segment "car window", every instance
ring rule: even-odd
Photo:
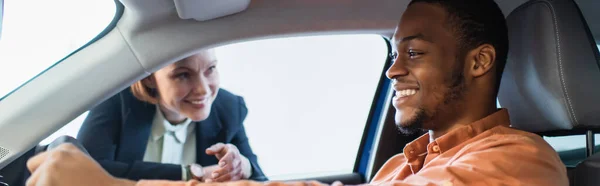
[[[385,40],[379,35],[342,35],[331,36],[300,37],[264,40],[241,43],[224,46],[217,49],[222,87],[244,97],[249,111],[245,124],[252,148],[259,158],[259,163],[266,175],[272,180],[301,178],[348,173],[352,173],[354,165],[367,119],[380,77],[383,71],[388,51]]]
[[[545,140],[558,152],[561,159],[565,165],[570,166],[574,166],[586,158],[586,135],[572,135],[573,136],[544,137]],[[595,151],[598,152],[600,149],[600,134],[594,134]]]
[[[218,69],[220,75],[221,87],[244,98],[248,111],[244,125],[253,151],[259,157],[258,162],[267,177],[272,180],[291,179],[352,173],[363,133],[379,80],[384,68],[388,52],[386,41],[380,35],[328,35],[318,36],[269,39],[239,43],[218,47],[216,51],[219,60]],[[78,131],[88,112],[86,112],[40,143],[44,145],[49,143],[57,137],[63,135],[77,136]]]
[[[70,53],[87,43],[104,30],[115,16],[116,8],[114,1],[107,0],[103,1],[57,0],[48,1],[44,0],[13,0],[4,2],[4,17],[2,31],[2,36],[0,40],[0,80],[0,100],[15,89],[53,65]]]

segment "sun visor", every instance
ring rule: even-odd
[[[178,15],[182,19],[194,19],[198,21],[204,21],[226,16],[233,14],[238,13],[244,10],[249,6],[250,0],[174,0],[175,5]]]

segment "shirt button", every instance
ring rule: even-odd
[[[435,145],[436,146],[433,146],[432,150],[435,152],[439,152],[440,150],[439,146]]]

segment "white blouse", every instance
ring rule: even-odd
[[[158,106],[157,106],[154,118],[152,123],[151,134],[149,137],[143,161],[150,162],[177,164],[182,165],[182,180],[187,180],[187,174],[184,167],[187,165],[195,163],[196,159],[196,139],[195,126],[189,118],[177,125],[172,125],[163,115]]]
[[[151,131],[144,156],[143,161],[160,163],[177,164],[182,166],[182,180],[188,180],[185,166],[196,162],[196,141],[195,124],[188,118],[180,124],[173,125],[165,118],[158,106],[156,106],[156,113],[153,119]],[[249,178],[252,173],[252,168],[248,159],[242,155],[242,170],[244,178]]]

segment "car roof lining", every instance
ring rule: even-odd
[[[148,72],[152,72],[166,65],[190,55],[200,50],[231,43],[260,39],[280,37],[332,34],[357,34],[361,33],[378,34],[390,36],[397,22],[401,12],[392,7],[404,7],[405,1],[389,0],[383,0],[375,4],[362,1],[346,1],[342,0],[322,1],[279,1],[253,0],[246,11],[236,14],[209,21],[201,22],[180,19],[172,8],[167,10],[155,8],[162,16],[153,16],[133,11],[126,11],[117,27],[122,32],[125,39],[139,58],[140,63],[146,68]],[[146,0],[122,0],[125,5],[148,7]]]
[[[126,10],[118,26],[125,39],[139,58],[141,64],[146,68],[148,72],[152,72],[166,65],[190,55],[200,50],[233,43],[259,39],[283,37],[331,34],[358,34],[362,33],[379,34],[390,38],[401,14],[410,0],[382,0],[375,3],[371,1],[356,1],[334,0],[323,1],[315,0],[305,0],[301,2],[297,0],[278,1],[266,0],[253,0],[247,10],[236,14],[202,22],[191,20],[183,20],[178,17],[173,0],[120,0],[125,5]],[[498,0],[499,5],[506,16],[519,5],[523,4],[527,0]],[[592,0],[577,0],[580,5],[589,9],[589,5],[600,3]],[[598,31],[593,34],[598,36],[600,31],[600,25],[591,23],[590,28]],[[583,10],[588,14],[599,11]],[[589,15],[585,17],[594,17]]]

